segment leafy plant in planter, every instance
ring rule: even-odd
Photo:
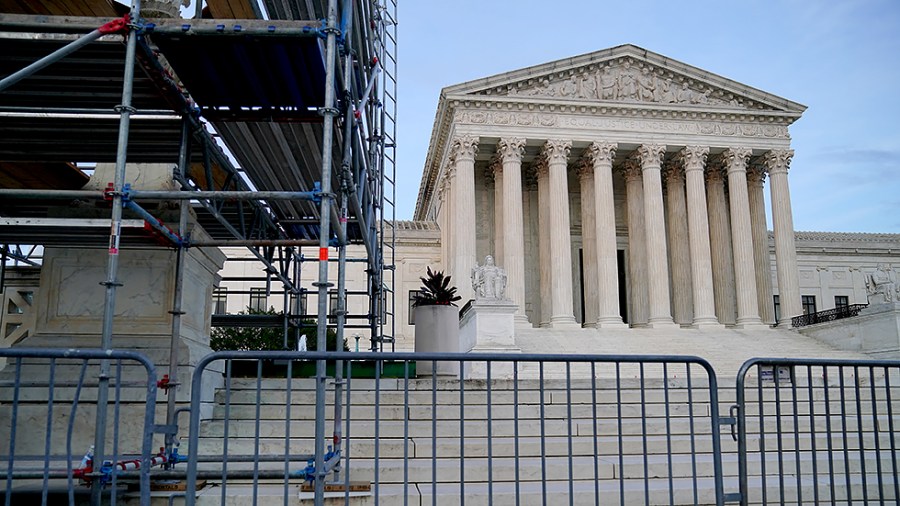
[[[272,327],[217,327],[212,329],[210,343],[210,347],[216,351],[228,350],[247,351],[285,351],[283,329]],[[317,343],[317,331],[316,322],[312,320],[303,320],[298,335],[306,335],[307,351],[316,351]],[[276,312],[273,307],[264,311],[248,307],[246,311],[242,311],[237,314],[252,315],[262,315],[283,317],[283,311]],[[328,328],[326,335],[326,346],[328,351],[337,351],[337,336],[334,329]],[[297,333],[289,331],[287,343],[289,350],[297,350]],[[343,351],[350,351],[345,340],[342,346]]]
[[[438,305],[451,306],[456,306],[455,302],[460,300],[461,296],[456,295],[457,288],[450,285],[451,276],[445,276],[443,271],[432,271],[428,266],[426,277],[419,278],[423,284],[419,292],[414,301],[414,307]]]

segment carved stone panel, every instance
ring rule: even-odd
[[[481,92],[480,95],[520,96],[595,101],[668,104],[721,107],[750,110],[769,110],[767,106],[751,99],[673,71],[628,57],[621,57],[607,62],[531,78]]]

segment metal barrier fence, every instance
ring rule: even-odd
[[[742,504],[794,503],[799,504],[895,504],[900,498],[900,479],[896,430],[900,424],[895,418],[900,409],[900,362],[778,359],[753,359],[743,365],[737,376],[739,471]]]
[[[0,356],[8,360],[0,376],[0,442],[7,454],[0,456],[0,462],[5,462],[0,477],[5,485],[2,494],[3,504],[77,504],[90,500],[91,504],[116,504],[124,501],[126,481],[139,485],[139,499],[142,506],[150,505],[150,467],[158,462],[152,451],[157,382],[155,366],[141,354],[125,351],[30,349],[0,349]]]
[[[357,495],[370,496],[374,504],[602,504],[723,503],[716,376],[707,362],[697,357],[492,354],[367,354],[364,362],[355,353],[221,352],[203,358],[193,373],[193,391],[197,393],[206,376],[225,373],[225,387],[219,392],[211,419],[201,421],[201,400],[194,395],[191,412],[186,505],[204,499],[234,502],[236,497],[246,497],[248,504],[275,501],[285,503],[303,493],[320,505],[328,494],[348,505]],[[325,361],[338,373],[325,384],[313,378],[294,378],[314,360]],[[317,476],[330,483],[326,490],[303,492],[300,482]],[[315,446],[325,438],[333,446],[315,462]],[[282,378],[264,378],[264,369],[275,367]],[[219,487],[196,488],[204,479],[217,483]]]

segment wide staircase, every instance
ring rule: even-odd
[[[474,505],[545,504],[716,504],[714,444],[719,443],[724,494],[739,492],[738,448],[728,419],[716,420],[706,371],[696,364],[534,364],[520,364],[514,376],[488,381],[481,379],[351,379],[342,426],[345,459],[339,481],[371,483],[371,490],[347,492],[350,504]],[[752,368],[746,383],[747,479],[750,503],[811,504],[834,501],[838,504],[895,503],[898,497],[898,459],[900,379],[897,369],[875,368],[794,367],[760,373]],[[284,455],[312,454],[315,426],[313,379],[232,379],[228,389],[218,392],[212,420],[203,421],[197,454],[205,457],[199,469],[220,471],[224,460],[229,471],[242,471],[241,479],[209,480],[198,496],[199,504],[251,504],[281,499],[287,494],[292,505],[311,501],[312,493],[300,492],[301,479],[259,479],[255,487],[247,472],[285,471]],[[717,388],[719,417],[727,417],[736,399],[735,379],[727,378]],[[328,445],[333,431],[333,393],[327,395]],[[328,504],[344,504],[345,491],[328,492]],[[304,469],[306,462],[298,459],[287,466],[292,472]],[[266,462],[245,462],[258,454]]]

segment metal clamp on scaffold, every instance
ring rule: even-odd
[[[130,14],[126,14],[121,18],[115,19],[104,24],[97,29],[101,34],[105,35],[121,33],[127,33],[133,26],[130,21]]]

